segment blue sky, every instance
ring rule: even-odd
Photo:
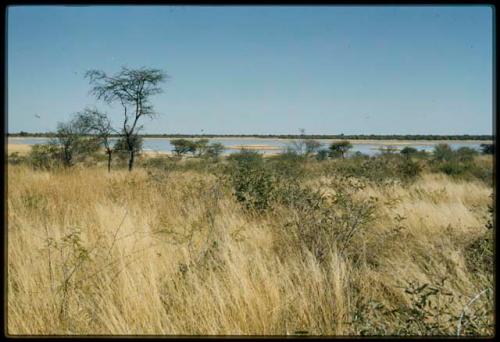
[[[8,88],[8,132],[38,132],[54,130],[58,121],[64,121],[86,106],[95,106],[109,113],[116,125],[121,124],[120,108],[99,103],[88,93],[90,86],[83,76],[86,70],[99,69],[109,73],[117,72],[121,66],[161,68],[171,76],[164,86],[164,93],[151,99],[160,116],[153,120],[146,119],[142,121],[145,133],[197,133],[232,134],[277,134],[298,133],[302,127],[310,134],[492,134],[492,8],[487,6],[353,7],[327,6],[81,6],[17,6],[8,8],[7,28]]]

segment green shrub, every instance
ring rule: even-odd
[[[362,235],[364,230],[374,217],[375,199],[363,200],[355,200],[353,194],[364,187],[351,179],[344,177],[340,177],[335,180],[323,184],[321,190],[313,190],[293,182],[279,182],[275,188],[273,197],[281,210],[281,219],[276,221],[280,224],[283,231],[281,235],[285,242],[275,247],[281,257],[286,257],[288,247],[301,250],[306,254],[310,253],[321,263],[326,260],[331,251],[335,249],[340,253],[356,253],[357,248],[353,248],[352,242],[358,235]],[[323,189],[334,189],[334,194],[329,197],[324,195]]]
[[[338,159],[334,161],[329,165],[324,168],[325,175],[341,175],[347,177],[355,177],[367,180],[379,184],[398,181],[408,182],[416,179],[420,173],[422,169],[420,165],[397,154],[390,155],[381,155],[370,157],[359,157],[342,159]]]
[[[460,148],[455,151],[454,150],[455,157],[458,161],[463,162],[471,162],[478,153],[477,151],[469,147],[460,147]]]
[[[170,139],[170,144],[174,146],[173,152],[174,151],[178,156],[185,154],[189,152],[194,154],[196,151],[197,146],[196,143],[190,140],[186,139],[172,139],[171,141]]]
[[[205,155],[205,156],[216,159],[224,152],[225,148],[223,144],[221,143],[215,142],[208,145]]]
[[[28,161],[33,168],[40,169],[48,169],[62,165],[61,164],[61,152],[58,146],[53,144],[37,144],[32,146],[32,148],[28,156]]]
[[[439,144],[434,147],[433,154],[434,159],[439,162],[451,161],[453,159],[454,155],[453,151],[449,145],[447,144]]]
[[[404,155],[407,159],[408,158],[416,154],[417,153],[417,149],[414,148],[409,146],[405,146],[402,150],[401,148],[400,154]]]
[[[318,161],[322,161],[328,159],[329,151],[325,149],[322,149],[318,151],[316,155],[316,158]]]
[[[267,209],[271,202],[271,196],[273,191],[274,179],[270,171],[261,164],[254,161],[250,164],[248,160],[244,160],[242,163],[237,165],[231,169],[230,175],[230,179],[232,183],[236,199],[244,205],[248,209],[253,209],[259,211]]]
[[[377,336],[381,335],[396,336],[484,336],[491,334],[494,322],[494,314],[493,299],[489,290],[479,292],[484,296],[477,297],[473,307],[461,311],[456,309],[454,304],[457,300],[445,285],[446,277],[434,284],[410,282],[405,286],[403,294],[408,298],[408,304],[400,304],[392,308],[381,303],[371,300],[361,303],[357,303],[353,312],[351,323],[354,327],[357,334],[364,336]],[[462,299],[463,305],[467,304],[466,299]]]
[[[494,154],[494,144],[481,144],[480,146],[482,154]]]
[[[298,154],[292,151],[285,151],[285,152],[272,157],[266,159],[265,162],[266,166],[275,174],[279,177],[283,177],[289,179],[291,178],[297,180],[302,177],[305,173],[305,166],[308,159],[307,155]]]

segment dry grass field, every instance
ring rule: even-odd
[[[483,182],[453,179],[445,175],[425,172],[413,183],[367,183],[358,187],[355,179],[347,183],[330,174],[304,180],[302,185],[320,193],[326,202],[315,212],[279,203],[262,213],[246,210],[221,179],[211,174],[194,170],[155,172],[139,167],[130,173],[122,169],[108,173],[104,166],[51,170],[35,170],[25,165],[7,165],[8,256],[7,321],[8,334],[177,335],[285,335],[289,334],[334,335],[492,335],[492,269],[480,263],[479,247],[491,231],[486,228],[491,219],[492,189]],[[334,227],[345,225],[354,232],[336,240]],[[337,194],[347,190],[347,200],[339,210]],[[317,218],[322,233],[306,234]]]

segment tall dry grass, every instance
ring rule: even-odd
[[[358,335],[377,321],[386,325],[380,333],[398,333],[390,315],[378,320],[376,311],[361,310],[374,301],[391,308],[412,303],[404,289],[412,282],[436,284],[447,276],[446,289],[455,300],[448,307],[459,314],[470,299],[491,284],[487,274],[481,277],[471,272],[466,263],[466,245],[484,233],[491,190],[482,183],[455,181],[440,175],[425,175],[409,187],[401,185],[371,185],[355,194],[360,201],[371,196],[378,199],[375,218],[353,244],[358,253],[356,258],[332,249],[324,262],[286,246],[285,230],[277,230],[281,217],[248,214],[216,177],[194,172],[173,172],[157,177],[149,176],[145,170],[106,172],[104,168],[39,171],[17,165],[8,167],[8,287],[7,326],[9,334],[152,334],[285,335],[303,331],[309,334]],[[287,252],[285,257],[279,255],[275,246],[282,246]],[[447,331],[454,334],[455,320]],[[485,327],[480,333],[491,334]]]

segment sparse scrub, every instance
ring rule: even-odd
[[[432,168],[434,161],[396,154],[371,158],[360,157],[320,161],[295,154],[266,158],[255,152],[243,151],[226,159],[159,157],[140,157],[134,170],[128,173],[127,160],[108,174],[105,157],[98,166],[65,168],[32,168],[29,163],[8,163],[7,212],[8,231],[7,324],[8,334],[111,334],[326,335],[493,336],[493,237],[491,185],[476,178],[453,177]],[[474,156],[468,163],[486,171],[492,165],[490,156]],[[38,165],[48,165],[50,152],[37,146],[29,159],[38,158]]]

